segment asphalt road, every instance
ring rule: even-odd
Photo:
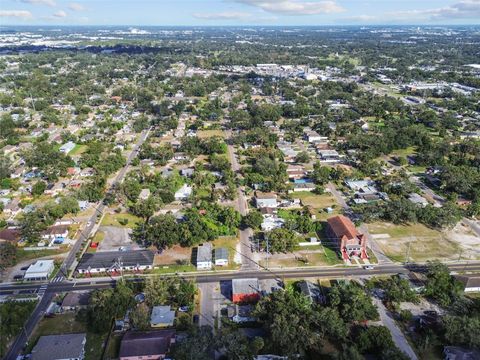
[[[312,277],[316,278],[323,277],[330,279],[343,278],[356,278],[368,276],[388,275],[413,271],[421,271],[425,266],[412,264],[406,265],[385,264],[377,266],[372,271],[357,267],[331,267],[304,269],[259,270],[251,271],[229,271],[205,273],[201,275],[194,273],[178,274],[178,276],[195,281],[197,284],[201,284],[231,280],[235,278],[242,278],[255,277],[259,279],[272,279],[283,280],[289,278],[307,278]],[[89,290],[106,288],[115,286],[116,282],[119,278],[80,279],[79,280],[50,283],[38,305],[25,325],[24,329],[14,342],[4,360],[14,360],[23,348],[36,325],[42,317],[52,299],[56,293],[78,290]],[[24,290],[33,290],[38,292],[47,285],[43,283],[36,283],[32,284],[16,284],[0,285],[0,295],[9,295]],[[463,262],[447,265],[452,272],[480,272],[480,262]],[[131,278],[130,281],[143,281],[145,278]]]
[[[59,274],[47,285],[43,285],[44,289],[44,293],[40,297],[40,301],[25,325],[24,329],[21,333],[15,340],[5,357],[5,360],[14,360],[24,347],[35,327],[42,317],[56,292],[64,291],[62,287],[66,286],[72,288],[72,284],[64,282],[76,258],[76,254],[80,249],[84,239],[88,239],[92,235],[96,225],[96,221],[102,216],[105,206],[102,201],[96,208],[96,212],[92,216],[84,229],[80,233],[77,240],[72,247],[68,255],[65,259],[60,268]],[[132,160],[138,155],[140,148],[147,138],[150,132],[150,129],[143,131],[129,156],[127,157],[126,164],[117,175],[111,186],[111,189],[118,184],[122,183],[127,173]],[[95,286],[91,288],[99,288],[94,284],[90,284]],[[98,286],[113,286],[104,284]],[[3,293],[0,289],[0,295]],[[36,288],[40,288],[38,284]]]

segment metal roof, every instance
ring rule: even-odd
[[[78,333],[76,334],[53,335],[45,336],[41,336],[32,351],[32,360],[45,360],[68,359],[72,359],[81,358],[86,340],[86,333]]]
[[[149,250],[130,250],[126,251],[114,251],[91,253],[85,253],[76,269],[87,270],[90,268],[109,268],[115,265],[120,260],[124,267],[153,265],[154,254]]]

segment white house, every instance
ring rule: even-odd
[[[24,275],[24,279],[28,281],[36,281],[47,280],[54,270],[54,260],[37,260],[36,262],[29,266]]]
[[[273,193],[267,193],[259,192],[257,191],[255,195],[256,203],[257,208],[266,208],[264,207],[276,208],[278,205],[277,199],[277,195]]]
[[[76,144],[70,141],[62,145],[59,149],[59,151],[65,154],[67,154],[73,150],[75,148]]]
[[[191,195],[193,190],[192,187],[186,184],[184,184],[175,194],[175,200],[184,200],[188,199]]]
[[[206,243],[198,247],[197,258],[197,260],[196,265],[198,270],[207,270],[212,268],[212,244],[210,243]]]
[[[217,248],[214,250],[214,254],[215,266],[227,266],[228,264],[228,250],[225,248]]]

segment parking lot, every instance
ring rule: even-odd
[[[98,231],[104,233],[104,239],[100,242],[97,250],[98,252],[107,251],[115,251],[123,248],[126,250],[135,250],[140,248],[137,244],[132,241],[130,237],[131,229],[112,226],[100,226]]]

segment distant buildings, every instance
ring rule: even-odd
[[[31,356],[32,360],[84,360],[84,348],[86,341],[86,333],[79,333],[77,334],[72,334],[41,336],[32,351]]]
[[[327,231],[328,237],[335,241],[336,241],[338,250],[339,250],[344,261],[349,261],[351,257],[358,257],[362,259],[368,259],[366,243],[367,241],[365,234],[360,234],[350,219],[342,215],[340,215],[327,219],[328,226]]]

